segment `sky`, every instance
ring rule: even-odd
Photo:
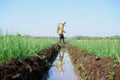
[[[40,36],[58,36],[57,31],[57,26],[61,23],[66,22],[65,28],[63,29],[67,32],[64,35],[67,37],[72,36],[76,36],[80,35],[87,36],[105,36],[120,35],[120,0],[0,0],[0,31],[2,31],[4,33],[14,34],[18,33],[23,35]]]

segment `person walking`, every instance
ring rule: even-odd
[[[64,34],[65,33],[67,32],[64,31],[64,27],[66,23],[64,22],[65,23],[61,23],[58,27],[57,32],[59,35],[59,39],[61,44],[61,39],[62,41],[65,45]]]

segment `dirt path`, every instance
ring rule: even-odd
[[[67,48],[69,52],[69,54],[71,58],[71,60],[74,66],[75,73],[77,74],[78,78],[78,80],[120,80],[120,64],[118,63],[114,63],[111,58],[105,58],[97,57],[86,52],[82,51],[81,51],[76,47],[71,45],[67,45]]]

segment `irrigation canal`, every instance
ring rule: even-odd
[[[55,61],[54,61],[52,66],[48,72],[45,76],[46,77],[45,80],[77,80],[77,77],[74,72],[72,63],[71,62],[68,52],[64,49],[66,48],[62,48],[58,54],[58,55]]]

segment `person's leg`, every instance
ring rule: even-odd
[[[63,43],[65,44],[64,37],[63,39]]]
[[[59,41],[61,44],[61,38],[62,40],[61,34],[59,34]]]
[[[65,45],[64,37],[63,33],[62,35],[62,40]]]

